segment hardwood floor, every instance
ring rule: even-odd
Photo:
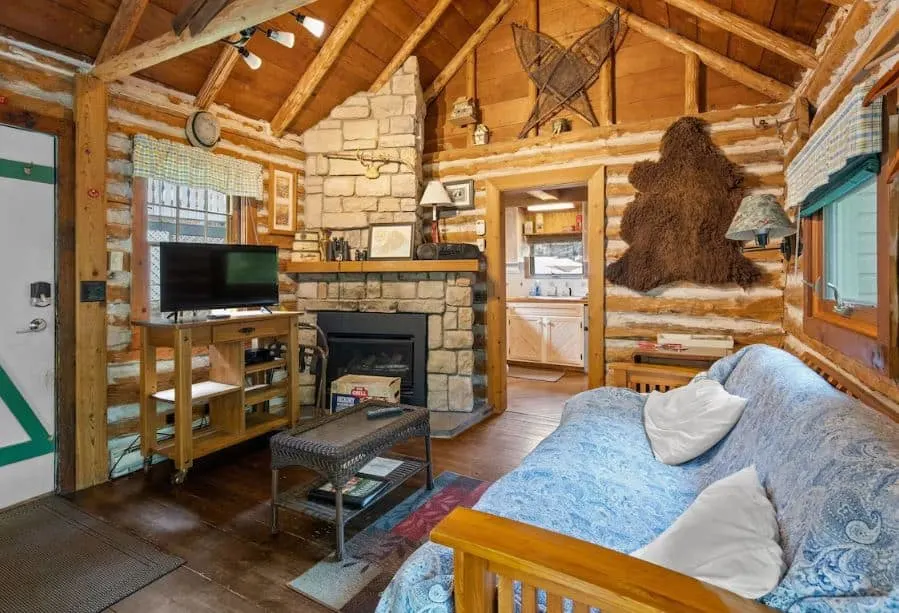
[[[184,566],[110,608],[114,613],[170,611],[281,611],[323,613],[327,610],[286,587],[287,583],[333,551],[334,532],[330,525],[302,516],[282,512],[282,532],[274,538],[268,533],[269,455],[264,439],[198,461],[182,487],[168,485],[169,463],[157,465],[149,475],[136,474],[78,493],[73,501],[88,512],[134,533],[186,561]],[[509,410],[482,423],[452,440],[434,440],[435,475],[449,470],[493,482],[511,470],[557,426],[563,403],[568,397],[586,388],[586,377],[569,374],[556,384],[509,378]],[[395,504],[424,483],[420,479],[395,492],[383,504],[385,508]],[[418,440],[396,448],[405,453],[421,454],[424,446]],[[348,527],[347,538],[367,525],[370,520],[362,516]],[[291,483],[310,478],[309,472],[285,471]]]

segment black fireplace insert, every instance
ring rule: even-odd
[[[326,336],[330,352],[326,376],[327,389],[329,394],[331,382],[346,374],[372,375],[401,378],[401,402],[421,406],[427,406],[427,344],[428,334],[427,314],[331,312],[319,312],[317,318],[318,324]]]

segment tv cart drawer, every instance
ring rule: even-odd
[[[213,343],[222,343],[251,340],[255,338],[284,336],[289,333],[290,323],[289,318],[260,321],[250,321],[242,322],[238,321],[213,327]]]

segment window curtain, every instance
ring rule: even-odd
[[[787,207],[802,207],[802,215],[807,216],[839,198],[844,185],[850,180],[854,186],[870,176],[870,169],[876,166],[879,171],[879,157],[882,147],[882,98],[863,108],[863,99],[874,83],[872,78],[854,88],[839,107],[818,129],[787,169],[786,178],[788,188]]]
[[[134,176],[156,179],[193,188],[210,189],[230,196],[247,197],[261,200],[263,195],[263,167],[258,164],[222,155],[217,155],[202,149],[188,146],[166,140],[161,140],[145,135],[135,135],[132,159]]]

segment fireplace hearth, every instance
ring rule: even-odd
[[[335,379],[347,374],[371,375],[401,378],[401,402],[427,407],[428,319],[426,314],[399,313],[319,312],[317,321],[326,336],[330,352],[326,377],[327,390]]]

